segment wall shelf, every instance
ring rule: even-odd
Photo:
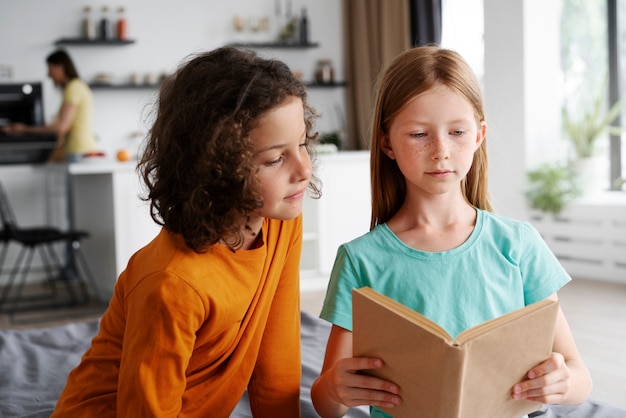
[[[156,89],[160,86],[158,85],[124,83],[126,84],[113,84],[99,83],[93,82],[88,84],[92,89],[103,90],[123,90],[130,89],[128,90],[136,89],[134,90]],[[321,84],[314,81],[305,82],[306,88],[323,89],[328,89],[345,87],[347,83],[342,81],[330,83]]]
[[[89,46],[120,46],[133,44],[136,41],[129,39],[124,40],[116,39],[98,39],[74,38],[61,38],[56,40],[54,44],[57,45],[66,45]]]
[[[142,84],[133,84],[129,83],[123,84],[116,84],[94,83],[89,83],[90,88],[100,90],[136,90],[157,89],[160,85]]]
[[[263,48],[270,49],[268,48],[285,49],[300,49],[315,48],[319,47],[319,43],[307,43],[275,42],[236,42],[228,45],[235,47],[258,48]]]
[[[344,81],[338,81],[330,83],[318,83],[314,81],[310,81],[305,83],[307,87],[312,88],[335,88],[344,87],[348,84]]]

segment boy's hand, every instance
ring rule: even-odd
[[[338,403],[351,407],[365,405],[370,405],[390,408],[400,403],[401,399],[398,395],[399,391],[399,387],[393,383],[376,377],[369,376],[358,373],[363,370],[379,369],[383,367],[383,361],[376,358],[365,358],[344,358],[337,361],[333,367],[328,370],[327,376],[331,383],[329,387],[332,391],[332,395]]]
[[[570,388],[570,371],[563,357],[560,353],[553,352],[550,358],[529,370],[526,374],[527,378],[514,386],[512,390],[512,399],[525,399],[546,404],[557,404],[562,402],[566,398]]]

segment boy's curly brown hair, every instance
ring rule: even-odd
[[[181,235],[188,246],[196,252],[201,252],[223,239],[234,249],[240,247],[243,239],[240,219],[263,205],[255,176],[257,169],[252,161],[253,146],[249,134],[262,115],[292,97],[298,97],[303,101],[308,144],[318,136],[312,131],[315,112],[307,103],[306,89],[303,83],[294,77],[287,65],[278,60],[262,58],[252,51],[226,47],[192,56],[162,83],[156,109],[156,117],[148,136],[146,147],[137,167],[147,187],[146,201],[150,201],[150,209],[153,220],[170,231]],[[319,196],[318,179],[313,178],[309,188],[315,198]]]

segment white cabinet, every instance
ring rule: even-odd
[[[304,203],[303,212],[303,249],[301,262],[302,290],[325,290],[338,246],[365,233],[369,230],[371,211],[371,201],[368,151],[343,151],[338,153],[318,155],[315,172],[322,182],[322,195],[320,199],[307,198]]]
[[[140,199],[141,185],[134,163],[110,163],[112,164],[90,166],[81,164],[71,165],[69,169],[72,179],[74,207],[73,214],[75,227],[89,231],[91,236],[83,243],[83,250],[101,291],[108,296],[112,295],[114,285],[119,275],[126,267],[128,261],[132,254],[145,245],[158,234],[160,228],[149,216],[149,204]]]

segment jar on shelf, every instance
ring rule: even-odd
[[[315,81],[319,84],[332,84],[334,81],[334,69],[332,65],[332,61],[328,59],[322,59],[318,60],[315,71]]]
[[[86,39],[92,40],[96,38],[96,29],[91,7],[87,6],[83,8],[82,32],[82,36]]]

